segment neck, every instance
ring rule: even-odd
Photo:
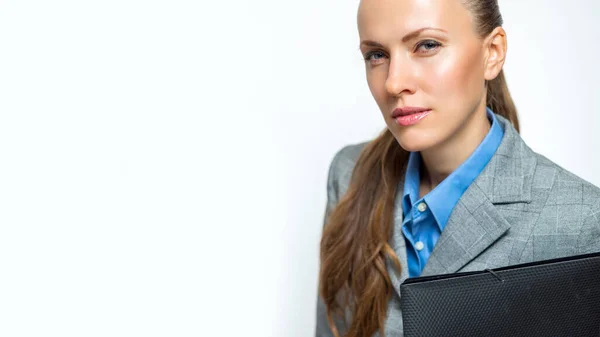
[[[441,183],[442,181],[454,171],[470,156],[481,143],[489,131],[491,126],[490,122],[487,117],[485,104],[466,121],[466,122],[459,132],[453,135],[443,143],[435,147],[421,151],[422,162],[421,181],[421,194],[424,195]]]

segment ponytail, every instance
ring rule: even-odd
[[[509,120],[518,133],[520,129],[516,108],[509,91],[508,88],[503,71],[502,69],[496,78],[486,83],[487,87],[487,95],[486,104],[493,112],[502,116]]]

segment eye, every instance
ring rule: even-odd
[[[385,59],[385,55],[383,52],[379,51],[372,51],[365,54],[364,58],[365,61],[369,61],[372,63],[379,63],[384,57]]]
[[[441,48],[441,43],[438,42],[433,40],[425,40],[420,42],[419,42],[416,47],[416,52],[424,54],[428,54],[433,52],[439,48],[440,46]]]

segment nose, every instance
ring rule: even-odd
[[[399,97],[408,94],[414,94],[416,88],[415,77],[412,71],[412,67],[408,64],[407,60],[403,60],[401,56],[397,55],[395,58],[391,59],[387,78],[385,84],[388,94],[395,97]]]

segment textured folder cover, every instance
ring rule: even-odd
[[[428,336],[548,336],[556,337],[600,336],[600,253],[596,253],[510,266],[491,270],[409,278],[401,286],[401,305],[405,337]]]

